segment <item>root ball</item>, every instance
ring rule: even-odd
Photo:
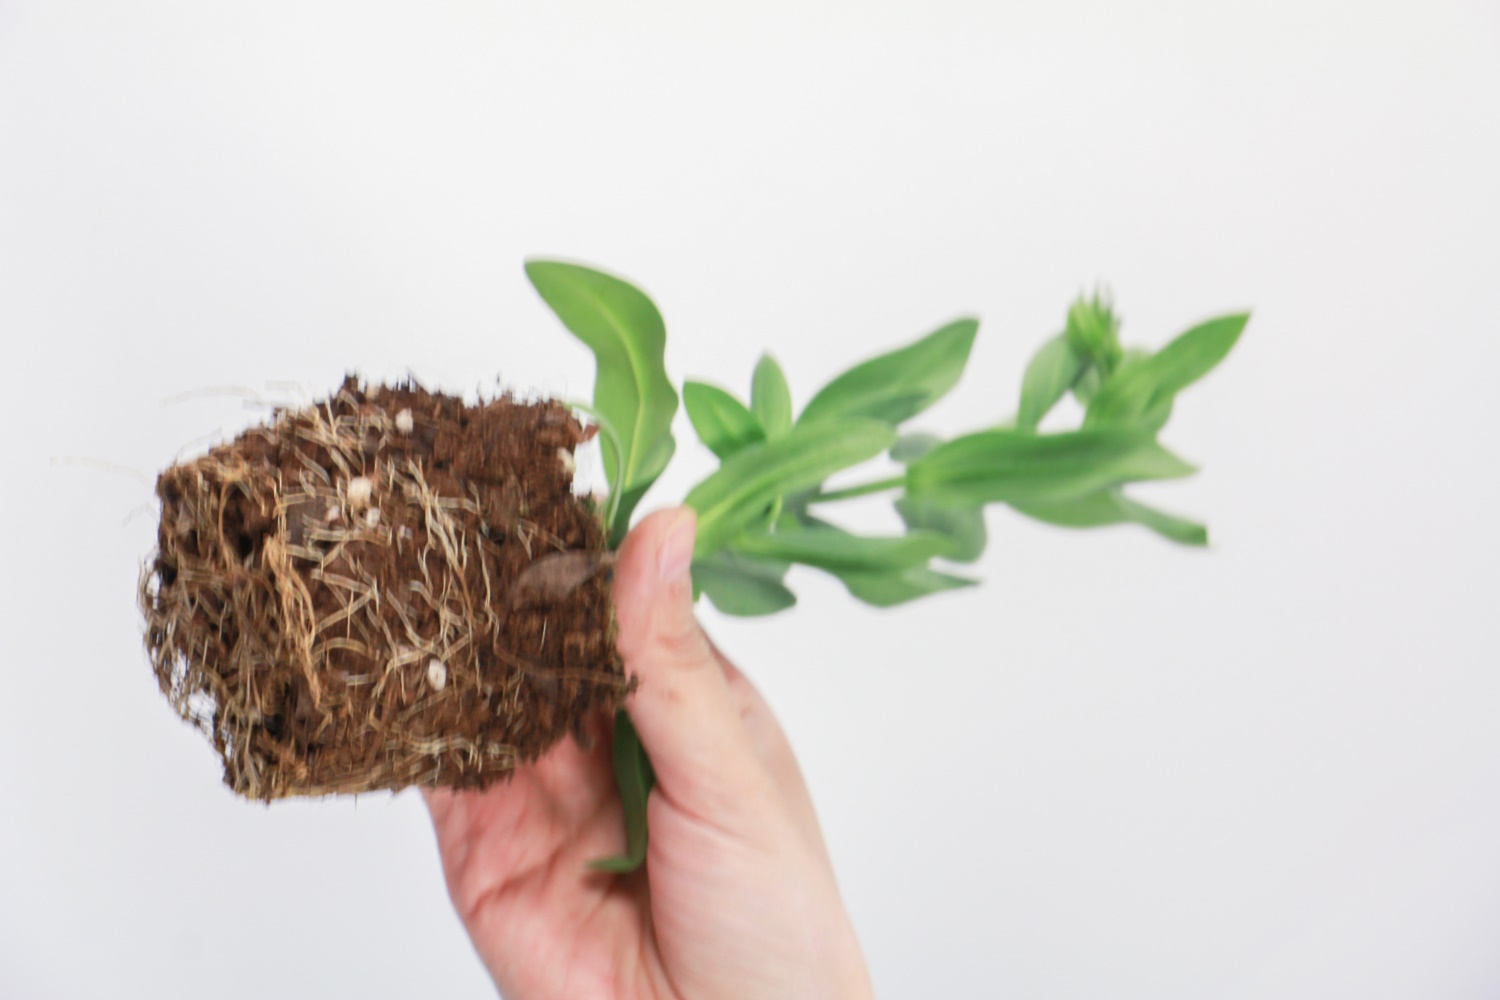
[[[226,785],[257,800],[425,786],[483,787],[581,729],[588,714],[618,707],[629,686],[615,647],[608,589],[610,559],[598,513],[571,492],[571,470],[557,460],[589,436],[562,404],[501,398],[473,405],[411,384],[366,388],[350,377],[335,395],[303,410],[287,411],[201,458],[168,468],[157,480],[161,511],[157,550],[145,567],[140,593],[148,654],[162,689],[178,713],[205,732],[222,758]]]

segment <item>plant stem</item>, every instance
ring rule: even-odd
[[[815,494],[807,498],[807,503],[816,503],[846,499],[903,487],[906,481],[905,476],[898,476],[828,492]]]

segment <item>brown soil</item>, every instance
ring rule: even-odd
[[[148,651],[162,689],[177,710],[206,733],[223,758],[226,784],[254,800],[425,786],[481,787],[540,755],[595,711],[616,708],[629,686],[614,648],[604,533],[593,506],[571,494],[571,452],[588,434],[559,402],[522,403],[507,396],[475,405],[410,384],[366,388],[350,377],[333,397],[304,410],[279,412],[271,423],[160,475],[158,551],[146,566],[141,591]]]

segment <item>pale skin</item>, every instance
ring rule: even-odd
[[[650,839],[645,869],[626,876],[587,872],[587,861],[624,851],[623,819],[603,728],[587,752],[570,740],[486,792],[427,794],[450,896],[484,964],[507,1000],[682,998],[864,998],[873,995],[865,964],[839,894],[807,787],[782,729],[754,687],[712,645],[694,618],[689,570],[696,524],[692,510],[653,513],[632,531],[620,551],[613,585],[623,662],[640,683],[627,708],[654,765],[658,782],[648,804]]]

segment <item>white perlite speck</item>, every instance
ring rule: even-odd
[[[368,477],[358,476],[350,479],[347,490],[347,497],[350,504],[356,508],[363,508],[369,504],[373,491],[373,483]]]
[[[394,421],[397,431],[403,434],[408,434],[412,432],[414,425],[414,420],[410,408],[404,408],[396,414]]]
[[[572,451],[559,447],[557,453],[558,459],[566,474],[571,475],[575,474],[576,466],[575,456]]]
[[[367,527],[374,528],[378,526],[380,522],[381,513],[379,508],[373,507],[365,513],[365,523]]]
[[[430,660],[427,669],[427,680],[433,690],[439,692],[443,690],[446,684],[447,676],[447,666],[440,660],[435,658]]]

